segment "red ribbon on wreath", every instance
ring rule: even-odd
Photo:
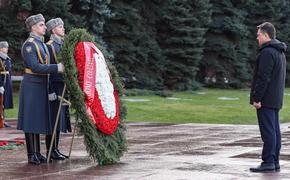
[[[96,76],[98,71],[102,67],[98,67],[99,62],[101,59],[105,63],[105,67],[110,78],[110,82],[107,83],[113,83],[109,70],[105,62],[104,57],[101,51],[91,42],[79,42],[75,49],[75,56],[76,64],[78,71],[78,80],[81,88],[84,93],[85,98],[85,102],[87,114],[96,126],[98,130],[99,130],[105,134],[110,135],[114,133],[118,126],[119,122],[119,109],[118,98],[116,90],[113,85],[113,100],[111,97],[110,99],[114,107],[108,107],[113,109],[113,115],[111,114],[108,116],[105,111],[109,108],[104,109],[103,105],[100,98],[99,94],[103,96],[105,92],[98,92],[96,81],[101,77]]]

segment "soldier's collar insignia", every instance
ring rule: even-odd
[[[34,40],[35,39],[31,37],[27,40],[30,42],[33,42]]]

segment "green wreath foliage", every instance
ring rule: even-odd
[[[86,149],[90,157],[92,157],[94,161],[97,161],[99,165],[103,165],[114,164],[118,162],[123,154],[127,149],[127,143],[125,134],[126,130],[125,121],[126,109],[124,105],[119,98],[120,114],[120,122],[118,127],[116,131],[111,135],[106,135],[96,129],[95,125],[91,121],[89,117],[87,116],[85,106],[85,99],[82,91],[79,85],[78,80],[78,73],[75,62],[75,47],[78,42],[93,42],[93,37],[84,29],[72,29],[69,33],[65,38],[65,42],[64,42],[60,56],[60,60],[65,66],[64,78],[67,88],[67,94],[72,104],[71,106],[75,111],[76,117],[80,119],[79,123],[77,125],[81,133],[84,137],[84,142],[86,146]],[[123,87],[117,72],[113,65],[109,62],[108,65],[119,97],[121,97],[123,93]]]

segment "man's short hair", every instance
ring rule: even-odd
[[[263,33],[267,33],[271,39],[275,39],[276,37],[276,30],[273,24],[269,22],[265,22],[257,26],[257,29],[261,29],[259,30]]]

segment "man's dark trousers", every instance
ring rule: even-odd
[[[261,108],[257,110],[257,114],[260,132],[261,133],[261,137],[264,143],[263,145],[262,158],[263,162],[268,163],[279,163],[279,158],[281,146],[281,136],[279,120],[279,109],[269,108],[265,107],[261,107]]]

